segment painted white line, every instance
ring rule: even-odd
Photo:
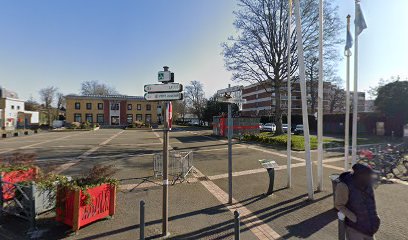
[[[259,239],[272,239],[270,240],[282,239],[280,235],[276,232],[268,225],[261,220],[255,215],[247,208],[240,203],[233,199],[233,204],[228,206],[228,194],[219,187],[216,184],[209,180],[199,181],[215,198],[223,204],[225,204],[228,209],[233,213],[236,209],[240,214],[242,223],[246,225],[255,236]],[[205,177],[198,169],[195,169],[195,175],[198,177]]]
[[[76,164],[87,157],[88,156],[99,149],[101,147],[105,145],[124,132],[124,130],[121,131],[110,137],[103,142],[96,146],[90,149],[81,155],[76,158],[76,159],[61,165],[54,170],[53,169],[53,173],[58,174]]]
[[[273,155],[286,158],[288,156],[285,154],[279,153],[274,151],[268,150],[253,146],[245,144],[250,149],[252,149],[267,153],[273,154]],[[305,160],[301,158],[293,156],[292,155],[292,159],[297,161],[304,162],[305,162]]]
[[[69,137],[76,136],[86,133],[88,132],[82,132],[80,133],[72,134],[67,136],[55,139],[49,139],[45,141],[34,143],[36,144],[32,144],[16,148],[11,149],[7,151],[3,151],[2,153],[7,153],[12,151],[24,149],[28,149],[28,148],[42,144],[43,144],[51,142],[58,141],[65,139]]]

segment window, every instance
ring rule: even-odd
[[[77,113],[75,114],[74,115],[74,122],[78,122],[81,123],[82,122],[81,115],[82,114]]]
[[[127,106],[127,110],[132,110],[132,104],[128,104]]]
[[[17,106],[17,110],[20,110],[20,106]]]
[[[92,108],[92,103],[86,103],[86,108],[87,110],[91,110]]]
[[[11,105],[11,109],[15,109],[15,106],[13,105]]]
[[[97,114],[97,123],[102,124],[104,123],[104,114]]]
[[[86,113],[86,122],[93,123],[93,115],[88,113],[87,115]]]
[[[111,106],[111,110],[119,110],[119,103],[112,103]]]
[[[151,122],[151,114],[146,114],[145,117],[145,121],[149,123]]]
[[[137,104],[137,110],[141,110],[141,104]]]
[[[98,103],[98,110],[103,110],[103,103]]]
[[[81,103],[77,102],[75,104],[75,109],[79,110],[80,108],[80,104]]]
[[[136,121],[142,121],[142,114],[136,114]]]
[[[151,104],[146,104],[146,110],[149,111],[151,110]]]
[[[133,122],[133,115],[131,114],[127,114],[127,122],[128,124],[132,124]]]

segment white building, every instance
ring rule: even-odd
[[[24,100],[19,99],[17,94],[0,87],[0,125],[1,129],[12,130],[18,127],[27,127],[33,124],[38,124],[39,118],[39,112],[25,111]]]

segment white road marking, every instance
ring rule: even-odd
[[[58,174],[76,164],[87,157],[88,156],[99,149],[101,147],[107,144],[114,139],[124,132],[124,130],[123,130],[113,135],[98,145],[92,148],[85,152],[81,155],[76,158],[77,159],[71,160],[71,161],[61,165],[52,172]]]

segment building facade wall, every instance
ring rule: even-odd
[[[157,109],[159,104],[158,102],[149,102],[143,99],[143,97],[137,97],[117,96],[82,96],[68,95],[66,98],[66,120],[68,123],[77,122],[84,122],[86,121],[103,125],[127,125],[136,121],[137,120],[147,123],[158,123]]]

